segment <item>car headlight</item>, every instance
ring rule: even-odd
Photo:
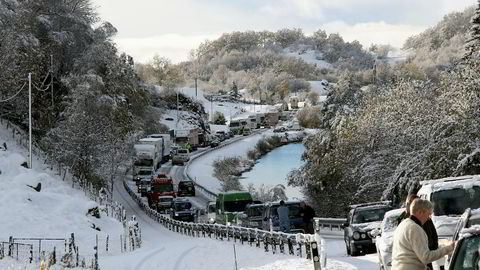
[[[226,224],[227,226],[231,226],[231,222],[227,222]]]
[[[210,223],[214,223],[215,220],[212,218],[210,218],[209,221]]]
[[[364,233],[362,233],[361,236],[362,239],[365,239],[366,238],[366,234]]]
[[[356,232],[354,232],[353,235],[353,239],[357,240],[360,239],[360,233]]]
[[[173,214],[176,216],[178,216],[178,213]]]

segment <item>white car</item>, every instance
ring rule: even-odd
[[[406,210],[403,208],[399,209],[395,209],[387,212],[386,211],[380,230],[376,229],[375,231],[372,231],[372,234],[377,235],[375,239],[375,243],[379,260],[379,268],[383,270],[390,270],[392,265],[392,256],[393,238],[394,232],[398,224],[399,216]]]

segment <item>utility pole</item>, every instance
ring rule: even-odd
[[[29,168],[31,169],[33,168],[32,161],[32,99],[31,95],[32,89],[31,77],[31,73],[28,74],[29,88]]]
[[[179,98],[178,89],[176,92],[176,98],[177,96],[176,100],[177,114],[176,129],[177,130],[178,130],[179,114]]]
[[[54,101],[53,84],[53,55],[54,54],[50,55],[51,64],[50,68],[51,69],[50,71],[51,81],[50,85],[51,83],[51,95],[52,111],[52,115],[53,113]]]
[[[195,77],[195,97],[197,100],[197,77]]]

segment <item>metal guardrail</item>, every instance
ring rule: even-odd
[[[148,216],[168,229],[172,231],[193,237],[213,238],[222,241],[231,241],[263,249],[266,252],[294,255],[312,260],[314,265],[314,270],[319,270],[326,266],[326,259],[325,244],[318,234],[291,234],[280,232],[273,232],[250,228],[217,224],[195,223],[191,223],[175,220],[150,208],[135,192],[134,193],[124,179],[123,184],[127,192],[139,206]]]
[[[334,228],[340,230],[342,229],[341,225],[347,222],[347,219],[345,218],[314,218],[314,219],[322,230],[324,228],[330,228],[328,229],[333,230]]]

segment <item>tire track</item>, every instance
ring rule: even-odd
[[[180,270],[180,268],[179,268],[182,261],[184,257],[185,257],[193,250],[197,248],[197,246],[195,246],[191,248],[186,250],[187,251],[182,252],[178,258],[174,266],[173,270]]]
[[[156,255],[161,252],[165,250],[165,247],[161,247],[148,254],[141,259],[141,263],[138,264],[135,268],[135,270],[141,270],[144,265],[151,259]]]

